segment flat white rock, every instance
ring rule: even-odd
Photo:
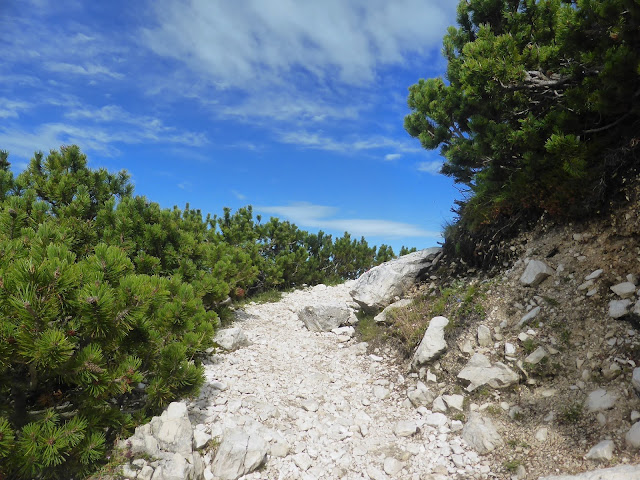
[[[585,458],[590,460],[597,461],[605,462],[611,460],[613,456],[613,452],[615,448],[615,443],[611,440],[603,440],[591,448],[587,454],[586,454]]]
[[[481,386],[487,384],[494,388],[504,388],[519,382],[519,377],[514,371],[504,364],[500,362],[492,364],[488,358],[482,354],[476,353],[469,361],[462,371],[458,374],[458,378],[469,382],[468,391],[472,391]]]
[[[426,331],[414,355],[412,362],[413,369],[417,369],[433,360],[437,359],[447,348],[447,344],[444,338],[444,329],[449,323],[448,319],[441,316],[432,318]]]
[[[629,282],[622,282],[624,283],[617,284],[610,287],[610,288],[615,294],[624,299],[633,297],[635,293],[636,287],[633,283]]]
[[[591,392],[588,396],[585,402],[585,406],[589,413],[607,410],[613,408],[618,398],[617,394],[608,392],[603,389],[598,389],[598,390]]]
[[[537,286],[548,277],[554,274],[556,272],[544,262],[537,260],[530,260],[522,275],[519,280],[522,285],[529,286]]]
[[[504,445],[504,443],[491,420],[477,412],[470,412],[468,421],[465,425],[462,432],[462,438],[481,455],[488,453]]]

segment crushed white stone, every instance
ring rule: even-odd
[[[387,478],[402,471],[402,478],[426,478],[438,468],[447,472],[450,479],[482,478],[487,468],[460,438],[461,424],[451,422],[444,414],[428,412],[426,419],[406,400],[406,387],[393,387],[402,371],[380,352],[374,361],[353,339],[339,343],[334,332],[309,332],[298,318],[297,311],[305,306],[325,302],[350,304],[351,299],[348,293],[351,284],[309,288],[287,294],[277,303],[247,306],[235,325],[243,330],[251,342],[249,346],[230,353],[215,355],[211,364],[204,367],[208,383],[193,406],[206,417],[199,421],[211,426],[211,432],[237,426],[257,431],[277,451],[285,456],[270,455],[260,474],[260,478],[306,478],[314,472],[324,472],[323,479],[360,479],[364,471],[372,478]],[[441,430],[449,422],[453,428]],[[457,452],[456,462],[452,457],[452,451]],[[399,458],[394,452],[406,452]],[[224,383],[226,390],[218,388]]]

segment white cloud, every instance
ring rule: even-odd
[[[194,99],[209,109],[214,117],[257,124],[269,128],[279,128],[283,122],[301,127],[322,122],[331,126],[348,126],[354,130],[362,127],[358,119],[372,119],[374,106],[383,102],[392,109],[389,84],[396,77],[388,74],[392,67],[415,68],[433,63],[440,54],[442,36],[455,18],[456,3],[433,0],[328,0],[321,2],[286,0],[243,0],[241,9],[233,2],[198,0],[156,0],[153,4],[156,22],[137,31],[137,41],[157,55],[172,63],[171,71],[149,73],[144,82],[147,94],[161,95],[164,101],[180,97]],[[399,102],[406,110],[406,93]],[[405,84],[393,88],[406,91]],[[352,118],[355,122],[335,122]]]
[[[34,129],[26,130],[22,128],[8,127],[0,128],[0,145],[12,154],[24,158],[30,158],[36,150],[47,151],[57,148],[61,145],[78,144],[84,152],[99,152],[104,155],[113,156],[120,154],[117,144],[137,144],[146,143],[177,144],[189,146],[201,146],[209,142],[204,134],[180,131],[164,126],[160,123],[151,124],[137,129],[126,124],[114,125],[89,125],[85,124],[51,123],[43,124]]]
[[[116,79],[121,79],[125,77],[122,73],[115,72],[104,66],[95,64],[80,65],[63,62],[46,62],[44,65],[46,69],[54,72],[66,74],[73,74],[89,76],[107,76]]]
[[[197,132],[181,131],[174,127],[166,126],[160,118],[144,115],[135,115],[116,105],[107,105],[97,109],[80,108],[71,110],[64,116],[73,120],[82,120],[84,125],[88,122],[99,124],[111,124],[108,128],[116,130],[112,134],[117,140],[126,143],[138,143],[144,141],[173,143],[191,146],[201,146],[208,143],[208,139],[204,133]],[[129,126],[136,127],[132,130]]]
[[[393,161],[398,159],[402,157],[402,154],[396,153],[394,154],[388,154],[384,157],[386,161]]]
[[[338,212],[338,208],[311,204],[307,202],[296,202],[287,206],[263,206],[255,207],[257,210],[266,213],[291,218],[296,223],[308,226],[312,223],[323,218],[332,216]]]
[[[27,109],[32,108],[33,105],[29,103],[20,101],[16,101],[5,98],[0,98],[0,118],[16,118],[19,116],[19,112]]]
[[[158,0],[154,3],[158,26],[142,30],[142,41],[156,53],[188,64],[190,68],[206,75],[214,82],[224,85],[251,85],[278,82],[284,75],[309,76],[322,80],[334,77],[347,84],[361,84],[374,82],[379,66],[404,63],[410,53],[423,53],[431,47],[440,45],[442,35],[455,9],[455,3],[423,0],[326,0],[322,2],[301,2],[293,0],[245,0],[241,8],[232,2]]]
[[[313,204],[305,202],[300,202],[285,206],[255,206],[256,211],[286,218],[302,228],[315,228],[342,232],[347,231],[353,235],[369,237],[378,236],[393,238],[406,237],[418,237],[441,238],[441,232],[426,230],[416,225],[381,219],[335,218],[339,212],[339,208]]]
[[[231,190],[231,192],[236,198],[240,200],[245,200],[247,196],[235,190]]]
[[[279,140],[284,143],[296,145],[300,147],[321,150],[345,153],[379,149],[384,148],[392,148],[404,152],[419,152],[422,150],[412,142],[402,141],[392,138],[378,135],[366,137],[353,136],[343,140],[336,139],[319,133],[304,131],[280,132]]]
[[[417,166],[418,171],[427,173],[435,175],[439,174],[442,167],[442,161],[430,161],[428,162],[420,162]]]
[[[277,95],[251,96],[238,103],[233,103],[223,107],[218,107],[214,109],[216,115],[242,120],[249,120],[264,119],[270,122],[275,120],[284,121],[295,119],[299,121],[318,122],[334,119],[353,119],[358,117],[359,109],[352,105],[333,105],[319,98],[313,98],[313,93],[307,92],[303,95],[295,92],[279,91]]]

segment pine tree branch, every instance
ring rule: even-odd
[[[583,132],[584,134],[591,133],[596,133],[607,130],[615,126],[624,120],[632,114],[632,112],[628,112],[620,117],[615,121],[609,124],[602,127],[591,129],[586,130]]]

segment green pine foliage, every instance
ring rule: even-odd
[[[468,188],[466,199],[459,204],[458,236],[476,232],[487,226],[503,226],[520,218],[534,218],[544,212],[557,217],[571,217],[588,213],[600,206],[618,170],[637,162],[638,130],[640,118],[640,4],[633,0],[464,0],[458,6],[457,27],[450,27],[443,43],[443,52],[448,61],[446,77],[421,80],[410,88],[408,103],[412,111],[405,119],[405,129],[427,149],[439,148],[446,161],[441,171]]]
[[[259,215],[255,220],[250,206],[233,213],[226,208],[221,217],[206,215],[189,207],[166,209],[134,193],[126,173],[90,169],[78,146],[68,146],[45,156],[37,152],[27,169],[15,178],[11,172],[7,152],[0,152],[0,478],[33,479],[78,478],[97,469],[115,439],[174,400],[196,394],[203,381],[202,358],[211,346],[225,299],[236,299],[265,291],[353,278],[372,266],[395,257],[390,246],[369,247],[365,239],[352,240],[348,233],[336,240],[322,232],[313,235],[275,217],[263,224]]]

